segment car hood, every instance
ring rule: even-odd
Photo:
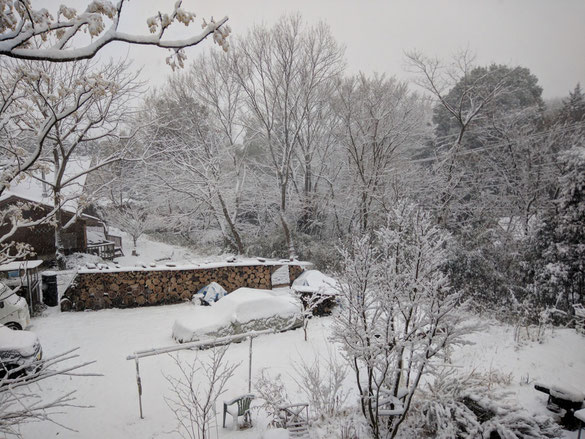
[[[0,329],[0,355],[2,356],[6,353],[10,353],[10,355],[17,353],[24,357],[34,356],[40,344],[37,335],[31,332],[20,330],[16,331],[3,326]]]

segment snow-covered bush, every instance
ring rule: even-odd
[[[257,398],[263,401],[261,406],[266,412],[272,424],[278,422],[279,407],[289,403],[289,399],[287,391],[280,374],[279,374],[272,378],[266,371],[266,369],[261,369],[259,378],[256,381],[254,386]]]
[[[293,363],[293,367],[296,373],[294,379],[301,390],[307,396],[310,408],[318,419],[325,419],[333,417],[339,414],[345,403],[348,397],[348,392],[344,388],[343,384],[348,374],[348,369],[347,365],[343,364],[335,357],[334,353],[330,350],[327,357],[316,354],[315,360],[309,364],[302,359],[298,362]]]
[[[484,438],[522,439],[555,438],[560,437],[560,428],[547,416],[534,416],[524,411],[513,403],[506,400],[508,393],[504,391],[503,387],[510,384],[510,376],[492,371],[485,374],[473,372],[467,375],[458,375],[453,371],[439,371],[432,383],[422,390],[413,407],[407,428],[412,436],[443,439],[452,438],[470,439]]]
[[[344,269],[339,276],[340,311],[335,315],[334,340],[340,343],[345,357],[354,371],[361,409],[370,426],[373,438],[396,437],[399,428],[407,416],[413,396],[432,358],[442,357],[449,346],[462,342],[462,336],[470,332],[471,327],[462,324],[463,317],[458,305],[461,296],[450,291],[448,279],[441,269],[446,257],[445,245],[449,236],[435,225],[428,214],[415,206],[405,203],[397,203],[388,215],[387,226],[370,235],[356,238],[350,247],[342,250]],[[381,418],[379,414],[380,404],[390,395],[396,399],[401,396],[402,411],[394,416]]]
[[[310,321],[321,304],[330,297],[317,292],[309,293],[299,291],[293,287],[291,294],[302,304],[301,312],[302,320],[302,326],[304,334],[304,340],[308,342],[308,326]]]

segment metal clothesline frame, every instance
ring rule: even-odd
[[[154,348],[140,351],[136,351],[132,354],[127,356],[126,361],[134,360],[136,368],[136,379],[138,392],[140,419],[144,419],[143,415],[142,398],[142,380],[140,376],[140,372],[139,359],[184,350],[188,350],[213,347],[249,338],[249,360],[248,383],[248,392],[251,393],[252,359],[252,355],[253,339],[257,336],[276,333],[275,329],[267,329],[259,331],[252,331],[240,334],[215,338],[211,338],[203,340],[158,348]]]

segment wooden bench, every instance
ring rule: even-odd
[[[238,425],[238,417],[243,416],[245,424],[251,425],[250,405],[252,400],[254,399],[255,395],[251,394],[246,394],[235,398],[229,401],[224,401],[223,406],[223,428],[226,428],[226,415],[229,414],[231,415],[233,420],[232,425],[233,429],[237,429]],[[229,407],[234,405],[237,407]]]
[[[585,394],[579,391],[572,389],[562,388],[558,386],[551,385],[547,385],[540,383],[535,383],[534,388],[538,391],[548,394],[547,409],[559,415],[562,425],[566,427],[575,429],[577,426],[577,420],[575,416],[575,413],[580,410],[585,400]]]

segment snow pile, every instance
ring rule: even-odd
[[[300,303],[287,293],[283,294],[275,291],[246,288],[240,288],[231,293],[210,307],[195,308],[191,317],[175,321],[172,333],[173,338],[180,342],[186,342],[241,333],[254,330],[273,329],[281,331],[298,327],[302,324],[301,308]]]
[[[324,274],[317,270],[305,270],[293,283],[292,288],[298,292],[307,293],[313,293],[318,292],[322,294],[332,295],[336,295],[338,290],[338,282],[334,279]]]

